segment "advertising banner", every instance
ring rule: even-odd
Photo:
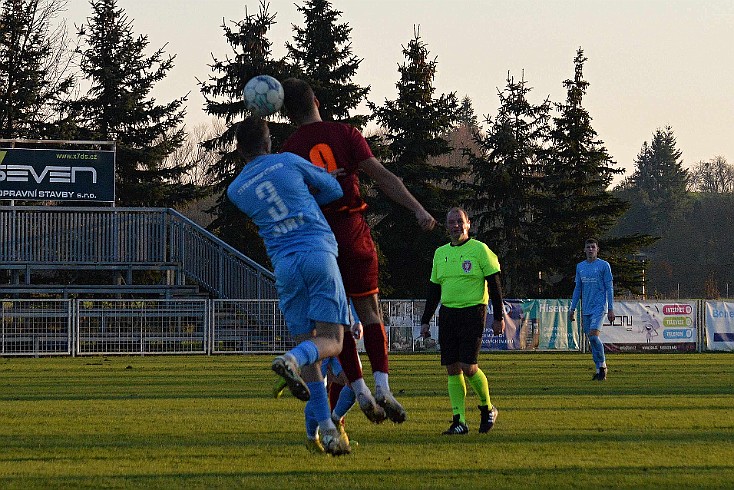
[[[698,328],[698,301],[616,301],[615,306],[616,318],[612,325],[607,322],[602,326],[601,337],[608,351],[615,352],[693,352],[697,350]],[[493,314],[490,303],[482,339],[481,351],[535,350],[540,351],[577,351],[581,349],[581,319],[578,313],[574,322],[568,322],[570,299],[505,299],[504,304],[505,332],[501,335],[494,335],[492,331]],[[383,300],[382,305],[389,334],[391,351],[436,351],[441,349],[438,343],[437,310],[431,322],[431,336],[425,339],[420,336],[420,316],[423,310],[423,302],[400,300]],[[734,350],[734,303],[707,302],[705,319],[708,348],[714,350]]]
[[[734,303],[729,302],[711,301],[707,301],[705,305],[706,345],[708,350],[723,351],[734,351]]]
[[[115,198],[114,174],[115,152],[110,150],[90,150],[5,148],[0,150],[0,200],[51,201],[92,201],[113,202]]]
[[[570,306],[570,300],[566,299],[545,299],[541,300],[537,300],[538,306],[539,343],[538,348],[544,350],[579,350],[580,346],[580,325],[577,318],[575,322],[569,322],[568,317]]]
[[[488,311],[482,341],[482,350],[516,350],[525,348],[528,335],[531,323],[530,319],[535,305],[533,300],[515,299],[504,300],[504,305],[505,332],[501,335],[494,335],[492,328],[493,320],[494,322],[493,309],[491,303],[488,306]]]
[[[696,321],[697,307],[695,302],[637,302],[621,301],[614,304],[615,320],[612,325],[606,321],[602,328],[600,337],[608,351],[617,352],[692,352],[696,351],[697,328]]]
[[[504,301],[505,319],[505,331],[503,335],[495,336],[492,331],[493,316],[490,308],[482,341],[482,350],[579,350],[579,332],[578,325],[567,321],[570,300],[560,299],[510,299]]]

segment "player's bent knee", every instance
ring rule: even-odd
[[[446,365],[447,373],[450,376],[462,374],[462,371],[461,364],[457,362],[458,363],[454,363]]]
[[[315,336],[324,338],[328,339],[332,339],[341,343],[344,335],[344,330],[348,328],[348,326],[338,324],[322,322],[315,322]]]
[[[345,325],[321,322],[316,322],[315,331],[315,340],[320,346],[320,351],[328,352],[327,356],[336,356],[341,352],[344,336]]]
[[[469,364],[461,363],[461,370],[465,377],[471,377],[473,376],[477,373],[478,369],[478,365],[476,364]]]

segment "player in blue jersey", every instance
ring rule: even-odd
[[[318,423],[324,450],[334,456],[351,452],[347,435],[339,431],[333,422],[319,360],[337,355],[341,352],[344,332],[349,323],[348,303],[336,260],[337,246],[335,238],[319,207],[341,197],[343,193],[337,180],[327,172],[296,155],[288,153],[271,154],[270,134],[267,122],[259,118],[250,117],[239,123],[236,134],[238,151],[245,162],[245,167],[227,189],[227,197],[256,224],[274,268],[280,307],[290,332],[299,344],[272,362],[272,369],[285,379],[291,392],[298,398],[307,402],[305,412],[312,415]]]
[[[613,310],[613,279],[610,265],[605,260],[598,258],[599,246],[598,241],[592,237],[586,240],[584,249],[587,259],[577,264],[576,271],[575,284],[569,314],[569,321],[574,321],[576,309],[581,299],[582,327],[589,339],[592,353],[592,357],[596,367],[596,372],[592,379],[602,381],[606,379],[607,369],[603,343],[599,337],[600,331],[603,324],[605,315],[611,324],[615,318]]]

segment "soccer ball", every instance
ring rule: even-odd
[[[245,86],[243,93],[247,108],[249,110],[256,115],[263,117],[273,114],[279,110],[282,106],[284,98],[284,91],[282,86],[278,80],[268,75],[258,75],[249,80]]]

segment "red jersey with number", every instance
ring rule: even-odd
[[[281,150],[294,153],[331,172],[339,167],[346,171],[345,175],[338,178],[344,194],[342,198],[321,209],[329,220],[329,214],[346,212],[351,213],[364,211],[367,207],[359,191],[358,164],[363,161],[374,156],[366,140],[357,129],[347,124],[327,121],[321,121],[304,125],[298,128],[286,141]]]
[[[374,156],[367,142],[358,129],[343,123],[323,121],[300,126],[286,141],[281,150],[294,153],[331,172],[339,168],[346,170],[344,175],[337,178],[343,190],[343,197],[321,209],[325,216],[335,235],[338,245],[338,262],[347,294],[353,297],[367,296],[378,293],[378,260],[375,246],[363,213],[367,206],[360,194],[358,173],[359,163]]]

